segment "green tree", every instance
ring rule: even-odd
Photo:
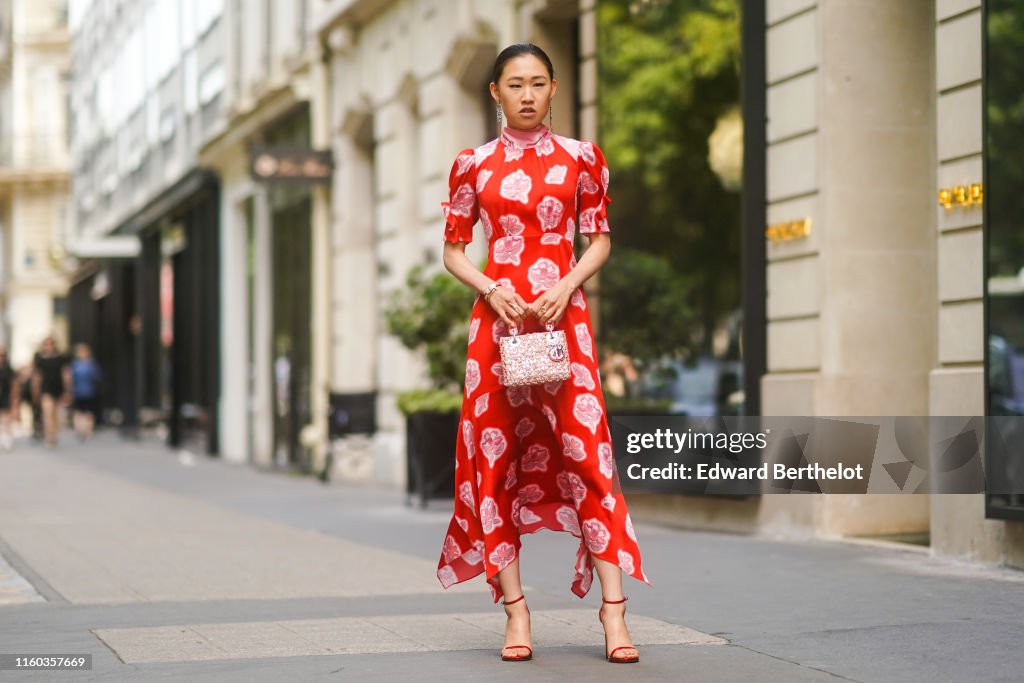
[[[683,345],[707,353],[712,332],[721,319],[739,305],[740,259],[738,187],[727,188],[709,163],[709,139],[721,121],[735,114],[740,92],[740,17],[738,0],[601,0],[598,9],[598,48],[601,145],[612,171],[610,218],[616,248],[602,275],[602,326],[612,346],[644,348],[646,353],[671,353]],[[637,346],[637,331],[613,333],[615,329],[643,323],[664,330],[660,350],[647,343]],[[648,291],[661,313],[637,321],[636,295],[619,287]],[[680,300],[675,309],[663,306],[666,285]],[[648,256],[640,260],[629,252],[643,252]],[[675,317],[677,324],[666,325],[666,320]]]

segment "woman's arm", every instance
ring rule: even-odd
[[[477,291],[482,297],[494,281],[482,273],[471,261],[465,253],[466,242],[446,242],[444,243],[443,262],[447,270],[460,281]],[[528,312],[529,307],[519,294],[499,285],[485,300],[507,325],[519,327]]]
[[[611,247],[610,234],[605,232],[595,232],[593,233],[583,233],[589,240],[588,246],[575,266],[559,280],[557,284],[540,295],[530,306],[530,313],[536,316],[542,324],[557,323],[561,318],[568,305],[573,292],[593,276],[608,259]]]

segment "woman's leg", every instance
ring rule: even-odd
[[[632,646],[632,641],[624,620],[626,602],[618,604],[608,604],[602,603],[603,617],[602,621],[608,638],[608,653],[620,646]],[[622,587],[622,571],[620,567],[597,557],[592,554],[592,559],[601,584],[602,598],[609,600],[622,600],[623,596]],[[636,650],[630,647],[619,651],[615,656],[624,658],[632,657],[638,654]]]
[[[13,439],[11,421],[12,418],[11,409],[0,411],[0,446],[5,450],[10,450],[13,446]]]
[[[523,656],[529,652],[524,648],[508,647],[512,645],[523,645],[532,646],[530,638],[530,616],[525,600],[521,600],[513,604],[504,606],[508,618],[503,653],[512,656]],[[521,587],[519,555],[513,561],[498,573],[499,582],[505,600],[514,600],[524,594]]]
[[[57,405],[56,398],[48,394],[43,394],[41,401],[42,403],[42,414],[45,438],[48,445],[56,445],[58,424],[57,423]]]

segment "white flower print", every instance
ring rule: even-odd
[[[532,403],[530,396],[530,385],[521,385],[519,386],[509,387],[506,389],[509,402],[512,407],[517,407],[525,403]]]
[[[496,138],[475,149],[475,153],[481,158],[481,160],[485,159],[493,154],[498,144],[498,139]]]
[[[586,310],[586,304],[584,295],[581,289],[578,288],[573,291],[573,293],[570,298],[570,304],[579,308],[582,310]]]
[[[595,390],[595,382],[589,370],[585,365],[578,363],[571,363],[570,367],[573,377],[573,385],[586,388],[589,392]]]
[[[580,476],[574,473],[567,473],[566,478],[567,485],[572,499],[578,503],[582,501],[586,496],[587,490]]]
[[[596,208],[592,207],[585,210],[580,213],[580,222],[579,226],[582,233],[589,233],[594,232],[595,228],[594,223]]]
[[[515,430],[516,435],[521,439],[532,433],[535,427],[535,423],[528,417],[522,417],[517,424]]]
[[[517,493],[518,498],[522,501],[523,504],[533,503],[542,499],[544,494],[542,489],[536,484],[529,484],[519,489]]]
[[[587,456],[585,448],[585,444],[583,440],[576,436],[566,432],[562,434],[563,455],[577,461],[581,462],[585,460]]]
[[[491,533],[498,527],[503,525],[503,521],[498,511],[498,507],[495,499],[489,496],[485,496],[482,500],[480,508],[481,524],[483,530],[485,534]]]
[[[525,173],[522,169],[517,169],[516,171],[506,176],[502,181],[500,188],[500,196],[511,201],[518,201],[524,204],[529,204],[529,194],[532,188],[532,181],[529,175]]]
[[[456,160],[458,168],[458,174],[462,175],[466,173],[474,162],[474,154],[463,154],[458,156]]]
[[[503,277],[496,280],[499,285],[512,292],[516,291],[515,287],[511,281],[511,278]]]
[[[562,385],[562,380],[547,382],[543,384],[544,390],[553,395],[557,394],[558,391]]]
[[[569,479],[569,472],[562,471],[556,477],[556,482],[559,488],[561,497],[566,500],[573,500],[573,493],[572,486]]]
[[[560,276],[560,272],[556,263],[550,259],[541,257],[529,267],[527,276],[531,286],[531,293],[535,294],[543,292],[552,287],[557,283]]]
[[[509,464],[506,476],[505,487],[506,490],[510,490],[516,485],[517,481],[516,463],[514,461]]]
[[[444,566],[437,570],[437,576],[444,588],[447,588],[457,582],[457,577],[453,569],[449,566]]]
[[[472,186],[467,183],[460,186],[452,199],[449,209],[450,213],[466,217],[469,217],[476,200],[476,196]]]
[[[523,149],[521,148],[510,146],[505,146],[505,161],[508,162],[518,160],[522,158],[523,154]]]
[[[544,446],[537,444],[533,444],[521,458],[520,467],[523,472],[547,471],[550,454],[549,450]]]
[[[630,539],[636,542],[637,540],[631,518],[628,512],[627,512],[625,520],[625,529],[627,534]]]
[[[587,571],[583,572],[580,581],[580,590],[584,593],[588,592],[592,584],[593,578],[593,571],[589,569]]]
[[[527,508],[521,508],[519,515],[521,524],[524,525],[534,524],[542,521],[541,517],[537,515]]]
[[[588,141],[581,141],[579,145],[579,155],[590,165],[596,164],[596,158],[592,143]]]
[[[503,383],[503,372],[504,368],[502,363],[498,362],[491,366],[491,372],[497,377],[499,382]]]
[[[542,235],[540,239],[540,243],[550,245],[556,244],[560,244],[564,239],[563,235],[556,233],[550,232]]]
[[[582,322],[574,325],[574,331],[577,343],[582,353],[593,360],[593,349],[592,340],[586,322]]]
[[[605,442],[601,442],[598,446],[599,469],[602,475],[608,478],[612,478],[615,468],[614,453],[611,443]]]
[[[553,410],[547,405],[542,406],[542,411],[548,420],[552,430],[557,429],[557,418]]]
[[[495,343],[499,343],[500,338],[510,334],[508,327],[499,317],[492,325],[492,338]]]
[[[471,549],[462,554],[462,558],[467,564],[474,565],[480,564],[483,560],[482,553],[475,549]]]
[[[502,237],[495,241],[494,248],[494,261],[498,263],[519,265],[521,256],[525,247],[525,243],[523,238],[518,236],[512,237]]]
[[[466,419],[462,424],[463,439],[466,447],[469,459],[473,459],[475,455],[475,432],[473,424]]]
[[[601,183],[604,191],[607,192],[609,185],[610,175],[609,170],[607,166],[602,166],[601,173]]]
[[[564,209],[564,204],[556,198],[551,196],[545,196],[537,205],[536,213],[541,223],[542,229],[547,230],[551,230],[557,227],[561,220]]]
[[[495,462],[505,451],[507,447],[507,441],[501,429],[492,427],[484,429],[481,437],[480,444],[481,449],[488,461],[490,466],[493,468]]]
[[[490,393],[485,393],[478,397],[474,406],[474,416],[478,417],[488,410]]]
[[[629,553],[620,549],[617,554],[618,564],[621,569],[627,574],[631,575],[635,572],[633,556]]]
[[[490,240],[493,236],[493,226],[488,213],[482,207],[479,212],[479,218],[487,239]]]
[[[480,486],[482,481],[482,473],[479,471],[477,471],[476,476],[476,481],[478,490]]]
[[[575,397],[573,411],[574,417],[595,435],[603,412],[597,399],[593,394],[587,393],[581,393]]]
[[[575,509],[567,505],[562,505],[556,512],[556,520],[562,525],[563,529],[578,536],[581,532],[579,524],[578,515]]]
[[[515,559],[515,547],[509,542],[504,541],[498,544],[488,557],[489,561],[500,570],[503,569]]]
[[[459,491],[459,499],[473,511],[474,515],[476,514],[475,501],[472,489],[471,482],[465,481],[460,484]]]
[[[455,519],[457,523],[464,532],[468,531],[468,521],[455,515]]]
[[[570,261],[569,265],[570,269],[574,268],[577,264],[577,262],[574,254],[570,257]]]
[[[616,505],[616,500],[614,496],[610,493],[606,493],[601,502],[601,506],[611,511],[613,511]]]
[[[601,521],[595,518],[591,518],[584,521],[582,525],[582,530],[587,546],[592,553],[600,553],[606,550],[611,537],[609,530]]]
[[[555,149],[553,141],[548,137],[540,141],[535,148],[538,156],[546,156],[554,153]]]
[[[584,172],[579,174],[578,179],[578,191],[582,193],[592,194],[597,192],[601,189],[598,183],[589,173]]]
[[[602,233],[606,233],[610,232],[609,224],[606,218],[602,217],[598,219],[597,227],[598,225],[598,231]]]
[[[525,226],[519,217],[515,215],[506,215],[499,218],[499,224],[506,235],[512,236],[521,235],[525,230]]]
[[[479,171],[477,176],[476,189],[477,194],[480,194],[493,174],[493,171],[484,169]]]
[[[567,167],[564,165],[553,165],[548,171],[545,177],[544,182],[547,184],[563,184],[564,182],[567,171]]]
[[[450,562],[460,556],[462,552],[455,539],[450,534],[447,535],[443,544],[443,555],[446,562]]]
[[[474,359],[471,358],[467,360],[465,377],[466,397],[470,396],[476,389],[479,385],[480,381],[480,372],[478,362]]]
[[[469,327],[468,338],[468,343],[471,344],[475,341],[481,321],[481,318],[474,318],[471,322]]]
[[[567,223],[565,235],[566,240],[572,242],[575,236],[576,228],[575,221],[571,217],[567,219]],[[570,267],[576,264],[572,263],[571,262]]]
[[[518,527],[520,525],[520,521],[519,517],[522,501],[517,498],[512,501],[511,508],[510,517],[514,525]]]

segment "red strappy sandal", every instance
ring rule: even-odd
[[[509,655],[502,652],[501,657],[501,661],[526,661],[532,659],[532,648],[526,645],[510,645],[502,648],[502,651],[515,648],[521,648],[529,651],[525,654]],[[524,599],[526,595],[521,595],[520,597],[510,601],[503,600],[501,604],[506,605],[513,604]],[[529,609],[527,606],[527,611],[529,614]]]
[[[610,653],[607,652],[608,644],[607,633],[605,633],[605,649],[607,661],[614,663],[634,663],[639,661],[639,653],[631,656],[615,657],[615,653],[624,649],[631,649],[636,650],[635,646],[631,645],[627,646],[621,646],[616,648]],[[620,600],[607,600],[602,597],[602,602],[609,604],[620,604],[625,602],[628,598],[624,597]],[[603,625],[603,604],[599,611],[599,619]]]

